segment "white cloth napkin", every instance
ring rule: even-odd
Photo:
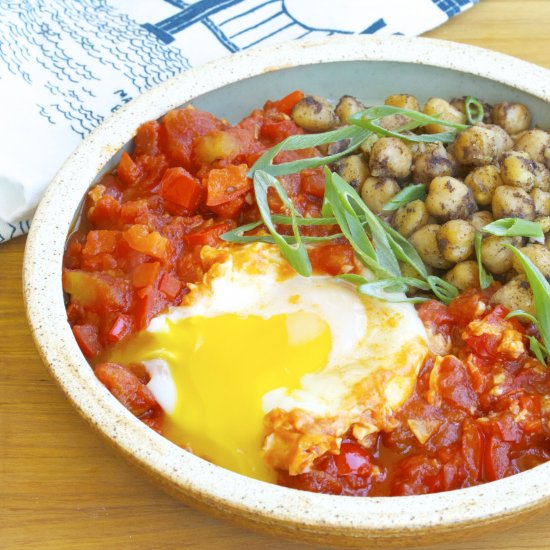
[[[417,35],[443,23],[480,0],[197,0],[185,2],[180,0],[4,0],[0,1],[0,243],[26,232],[34,210],[47,184],[65,159],[86,134],[108,116],[141,92],[191,67],[236,51],[288,40],[354,33]]]

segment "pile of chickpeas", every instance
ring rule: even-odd
[[[501,218],[515,217],[539,223],[546,237],[544,246],[524,238],[484,235],[481,247],[481,260],[485,268],[504,284],[493,296],[493,302],[502,304],[511,310],[522,309],[533,314],[533,296],[522,268],[511,250],[504,245],[508,243],[520,248],[540,270],[546,278],[550,280],[550,133],[540,128],[531,128],[531,113],[524,104],[504,102],[491,106],[482,101],[484,108],[483,121],[460,132],[452,143],[419,143],[393,137],[370,136],[357,151],[335,162],[331,168],[357,190],[368,207],[383,218],[412,243],[430,270],[461,290],[479,285],[478,265],[475,260],[474,241],[475,233],[488,223]],[[344,124],[350,116],[366,108],[359,100],[351,96],[343,96],[336,105],[319,96],[305,96],[292,110],[292,119],[307,132],[325,132]],[[425,104],[421,112],[448,121],[466,124],[465,97],[449,101],[432,97]],[[384,212],[383,206],[406,185],[412,182],[426,184],[427,193],[424,200],[415,200],[392,212]],[[385,105],[421,111],[417,98],[407,94],[394,94],[385,99]],[[410,120],[400,113],[382,118],[379,124],[390,131],[403,126]],[[324,147],[323,154],[333,154],[346,148],[346,142],[336,142]],[[424,133],[446,132],[450,128],[437,124],[430,124],[420,129]],[[404,275],[415,275],[408,266],[402,266]]]

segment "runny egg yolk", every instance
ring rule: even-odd
[[[162,358],[168,366],[177,393],[173,407],[165,407],[168,416],[164,429],[164,435],[175,443],[189,447],[194,453],[238,473],[267,481],[274,481],[275,474],[264,463],[261,451],[264,436],[262,398],[269,391],[279,387],[298,389],[303,374],[319,372],[326,366],[331,348],[331,332],[327,322],[314,313],[299,311],[274,315],[268,318],[252,315],[223,314],[214,317],[196,316],[168,321],[164,330],[156,332],[144,332],[113,348],[107,360],[126,364]]]

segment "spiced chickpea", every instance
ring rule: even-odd
[[[524,253],[541,272],[544,277],[549,278],[550,276],[550,251],[544,245],[538,244],[530,244],[519,249]],[[518,258],[514,255],[512,266],[519,275],[524,273],[523,267]]]
[[[475,229],[479,231],[483,227],[488,224],[493,222],[494,218],[491,212],[487,210],[481,210],[476,212],[469,217],[469,222],[473,225]]]
[[[529,220],[533,220],[535,216],[535,205],[533,200],[527,192],[518,187],[504,185],[497,187],[493,195],[492,204],[492,211],[495,219],[511,217],[516,217]]]
[[[448,269],[454,264],[444,258],[439,248],[437,236],[441,226],[436,224],[428,224],[413,233],[410,237],[410,241],[417,251],[424,263],[436,269]]]
[[[469,172],[464,181],[464,182],[472,191],[474,198],[478,205],[485,206],[491,204],[493,195],[496,188],[503,183],[498,167],[489,163],[488,165],[478,167]]]
[[[481,259],[484,266],[492,273],[497,275],[504,274],[512,268],[514,254],[506,245],[511,244],[515,246],[521,245],[521,238],[515,237],[508,237],[489,235],[483,239],[481,246]]]
[[[542,190],[538,188],[533,188],[530,195],[534,203],[535,214],[537,217],[542,216],[550,216],[550,192]]]
[[[453,157],[448,153],[442,143],[430,144],[431,146],[422,151],[415,154],[413,158],[413,168],[412,166],[413,181],[418,183],[429,182],[436,177],[441,176],[451,176],[455,174],[456,170],[456,163]]]
[[[550,149],[550,134],[539,128],[535,128],[521,133],[516,137],[514,149],[519,151],[523,151],[529,154],[530,158],[540,163],[544,163],[548,160],[546,156],[548,149]]]
[[[334,171],[340,175],[345,180],[356,189],[359,189],[364,181],[369,175],[368,165],[365,161],[363,155],[359,154],[355,154],[353,155],[349,155],[338,160],[333,164]]]
[[[520,275],[513,278],[494,293],[491,298],[491,304],[495,305],[500,304],[512,311],[520,309],[532,315],[535,315],[534,300],[532,291],[529,283],[524,275]]]
[[[474,244],[475,228],[468,221],[460,219],[451,220],[442,225],[438,232],[437,237],[438,245],[442,255],[447,260],[454,263],[461,262],[469,258],[474,253]]]
[[[399,208],[395,213],[393,217],[392,223],[396,230],[400,232],[403,236],[407,237],[428,223],[428,213],[425,204],[422,200],[417,199]]]
[[[443,276],[443,279],[457,288],[462,291],[471,288],[479,287],[479,272],[477,262],[471,260],[467,260],[458,263]]]
[[[492,123],[500,125],[509,134],[513,135],[528,129],[531,123],[531,114],[529,110],[525,105],[519,103],[503,102],[494,106],[491,112]]]
[[[366,106],[360,101],[356,98],[348,95],[343,95],[340,99],[335,108],[335,112],[338,117],[343,124],[347,123],[349,117],[356,113],[366,109]]]
[[[335,128],[340,122],[331,104],[325,99],[318,96],[305,96],[293,107],[291,116],[295,123],[306,131],[313,132],[324,132]]]
[[[405,178],[410,174],[412,161],[412,155],[410,150],[400,139],[391,137],[382,137],[374,144],[370,153],[369,164],[371,175],[379,177],[400,178]]]
[[[426,207],[429,214],[441,221],[446,221],[461,218],[465,219],[478,209],[477,208],[472,192],[464,183],[457,179],[452,177],[436,177],[431,181],[426,199]]]
[[[423,112],[428,115],[433,116],[438,116],[442,120],[463,124],[466,123],[466,115],[454,107],[446,100],[439,98],[430,98],[424,106]],[[448,127],[441,124],[432,123],[425,126],[426,133],[438,133],[448,131]]]
[[[400,188],[396,180],[391,178],[375,177],[371,176],[366,178],[361,187],[360,193],[363,200],[369,209],[378,214],[380,214],[383,210],[384,205],[394,196],[399,192]]]

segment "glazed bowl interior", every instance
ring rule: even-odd
[[[300,539],[352,546],[370,544],[408,544],[439,540],[541,508],[550,501],[550,464],[487,485],[446,493],[422,496],[370,498],[333,496],[297,491],[250,479],[215,466],[183,450],[149,429],[121,406],[98,381],[77,346],[66,319],[61,282],[61,268],[65,240],[83,195],[100,174],[113,168],[123,148],[131,147],[132,137],[140,123],[157,118],[172,108],[189,103],[235,123],[268,99],[275,99],[297,89],[335,99],[347,93],[371,103],[381,102],[389,93],[410,93],[425,101],[430,95],[446,98],[472,94],[489,102],[518,101],[527,104],[539,126],[550,128],[550,73],[533,65],[477,48],[425,39],[350,37],[307,43],[294,43],[241,54],[187,72],[134,100],[89,135],[56,175],[36,213],[27,244],[24,271],[25,295],[28,317],[38,350],[57,382],[83,417],[125,456],[160,482],[168,491],[196,505],[230,517],[242,523]]]

